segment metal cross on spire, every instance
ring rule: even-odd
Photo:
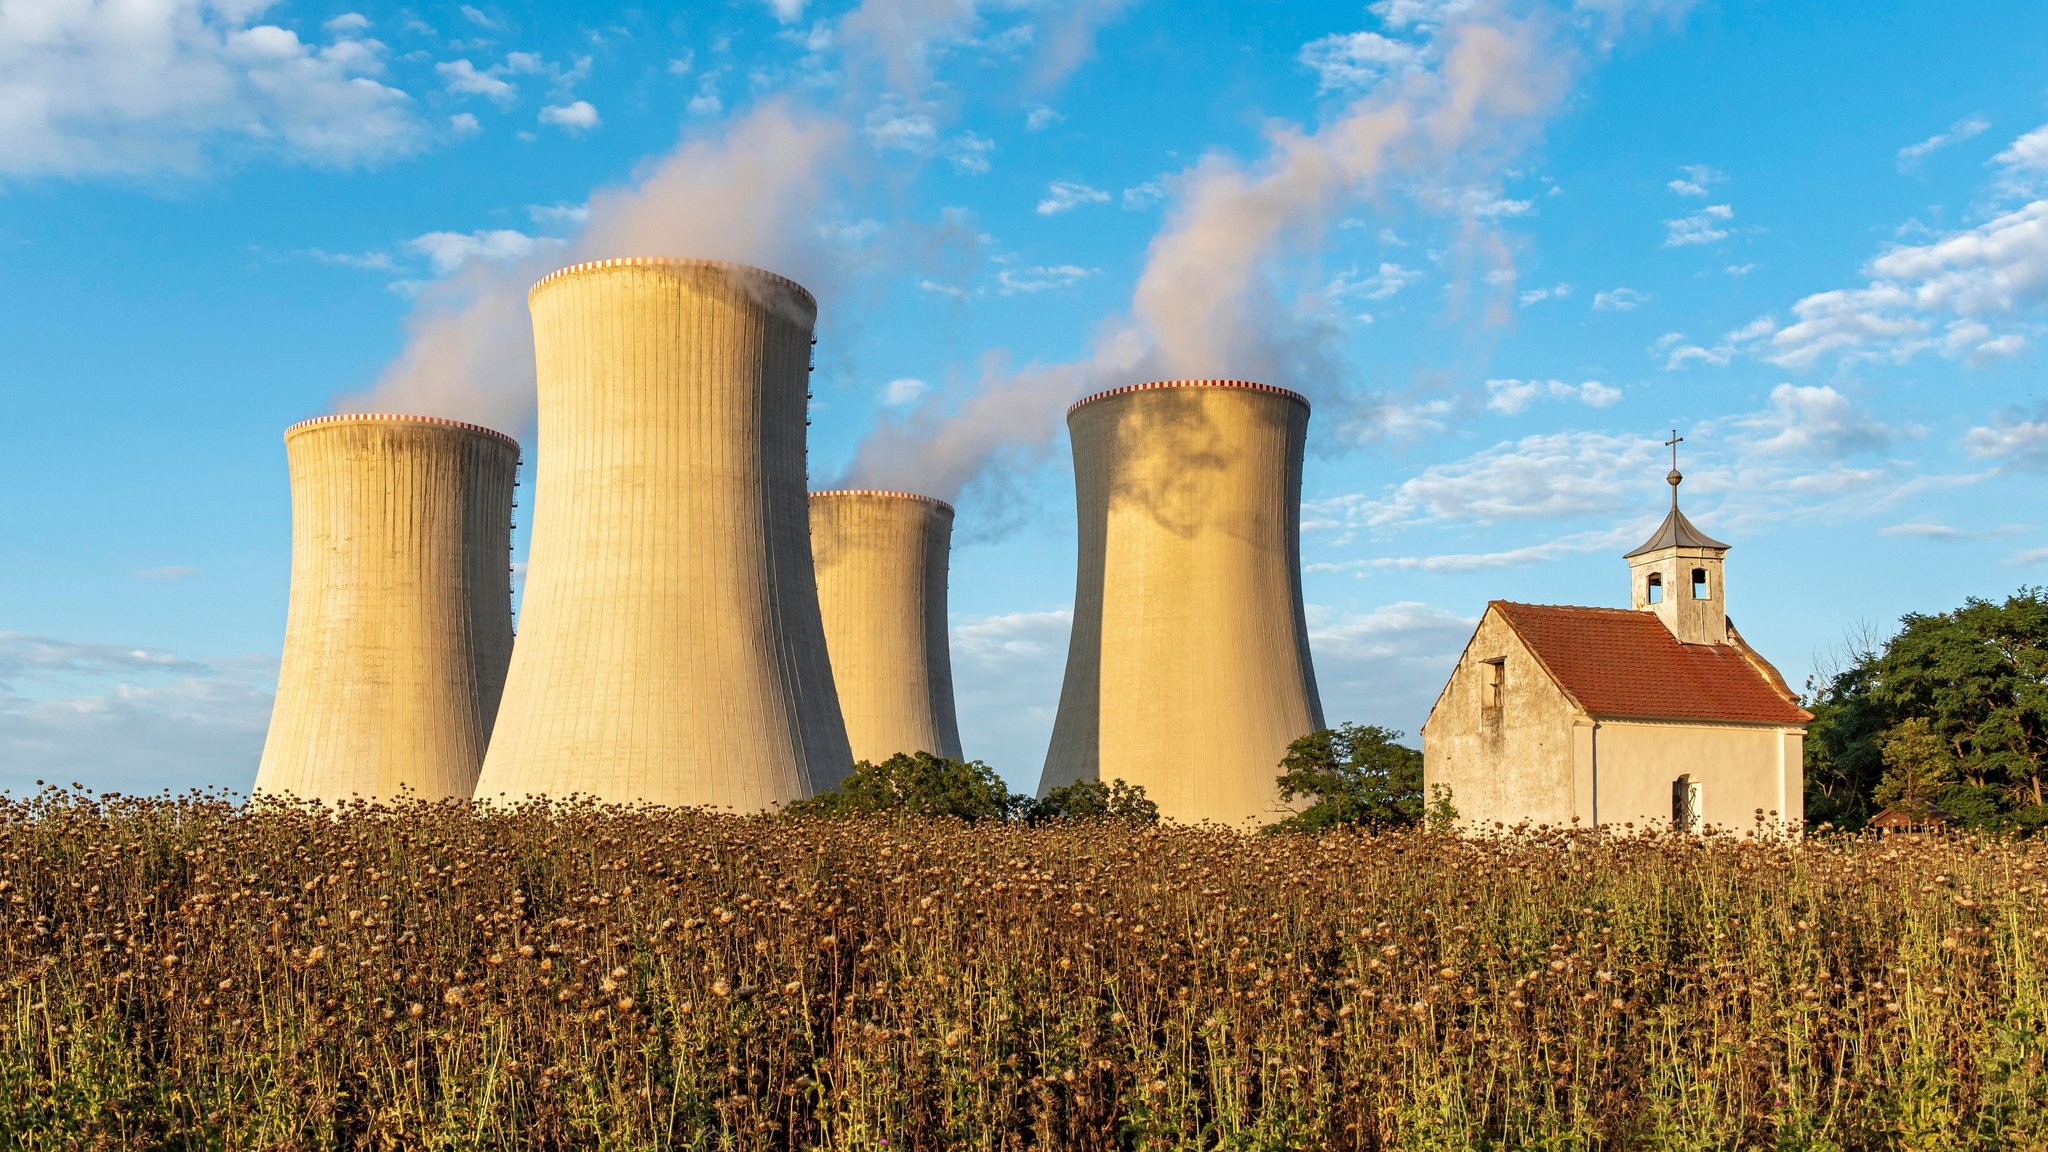
[[[1667,476],[1667,482],[1672,486],[1672,502],[1674,511],[1677,507],[1678,486],[1683,478],[1677,466],[1677,445],[1685,439],[1677,434],[1675,427],[1671,432],[1671,438],[1663,443],[1671,449],[1672,459],[1672,467]]]

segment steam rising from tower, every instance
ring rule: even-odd
[[[808,533],[805,463],[807,385],[815,301],[800,285],[756,268],[705,260],[626,258],[575,265],[541,279],[530,294],[538,386],[536,504],[518,647],[477,792],[479,798],[590,795],[604,800],[762,810],[835,786],[851,764],[819,613]]]
[[[1238,381],[1177,381],[1118,388],[1083,399],[1067,413],[1074,454],[1080,539],[1074,620],[1064,685],[1039,792],[1083,780],[1120,778],[1143,787],[1167,818],[1244,825],[1284,815],[1275,783],[1278,764],[1292,740],[1323,725],[1307,641],[1299,567],[1299,502],[1308,405],[1301,396],[1283,389]]]
[[[939,500],[909,493],[868,490],[833,490],[813,493],[810,498],[811,543],[828,649],[854,759],[878,763],[897,753],[923,751],[954,759],[962,757],[955,712],[947,626],[947,579],[953,508]]]
[[[512,643],[508,555],[518,444],[482,427],[427,417],[361,415],[324,417],[292,426],[285,434],[293,503],[293,557],[287,626],[278,690],[254,791],[332,801],[409,795],[430,799],[470,796],[499,703]]]

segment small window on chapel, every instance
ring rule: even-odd
[[[1501,708],[1504,695],[1504,658],[1498,658],[1484,662],[1482,670],[1482,701],[1484,709],[1495,710]]]
[[[1694,568],[1692,572],[1692,597],[1697,600],[1704,600],[1710,597],[1708,582],[1708,571],[1703,568]]]
[[[1660,603],[1663,598],[1663,593],[1661,573],[1651,571],[1646,578],[1646,601],[1651,604]]]

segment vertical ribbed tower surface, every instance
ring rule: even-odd
[[[508,563],[518,444],[486,428],[433,418],[390,415],[341,415],[308,420],[285,431],[292,497],[293,541],[288,617],[276,700],[254,791],[333,802],[350,798],[468,798],[472,792],[500,699],[513,642]]]
[[[1275,778],[1290,741],[1323,725],[1307,641],[1299,565],[1299,504],[1308,404],[1295,392],[1238,381],[1171,381],[1113,389],[1080,400],[1068,412],[1076,475],[1079,553],[1073,625],[1064,685],[1039,793],[1082,780],[1123,780],[1142,786],[1166,818],[1247,826],[1285,816]]]
[[[853,489],[813,492],[810,497],[811,542],[828,651],[854,760],[879,763],[897,753],[923,751],[954,759],[962,759],[953,694],[947,622],[947,583],[953,508],[938,499],[910,493]]]
[[[630,257],[577,265],[544,277],[530,292],[539,391],[534,518],[517,645],[501,711],[477,790],[479,799],[586,796],[612,801],[759,811],[835,786],[852,764],[825,645],[809,546],[805,449],[808,375],[815,301],[800,285],[756,268],[697,260]]]

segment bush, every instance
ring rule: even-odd
[[[861,760],[835,790],[787,805],[783,811],[792,815],[823,815],[888,814],[955,818],[971,823],[983,820],[1004,820],[1029,800],[1011,793],[988,765],[978,761],[959,761],[921,752],[897,754],[879,764]]]
[[[1434,822],[1456,818],[1447,794],[1439,794],[1426,806],[1423,797],[1423,753],[1396,743],[1405,734],[1379,726],[1346,723],[1335,729],[1323,729],[1294,740],[1280,765],[1279,788],[1287,803],[1303,797],[1312,801],[1303,811],[1271,827],[1275,830],[1316,832],[1340,825],[1410,826],[1428,817]]]
[[[1023,810],[1024,820],[1033,825],[1063,821],[1108,820],[1141,825],[1157,824],[1159,817],[1158,805],[1147,798],[1143,787],[1117,779],[1107,784],[1097,780],[1086,780],[1052,790],[1043,797],[1027,803]]]

